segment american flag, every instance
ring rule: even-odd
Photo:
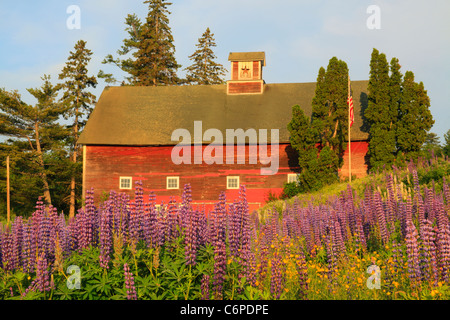
[[[350,127],[351,127],[354,121],[354,115],[353,100],[351,95],[349,95],[347,103],[348,103],[349,107],[349,115]]]

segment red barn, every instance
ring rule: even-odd
[[[138,87],[129,86],[106,87],[95,107],[79,140],[83,148],[83,197],[87,188],[94,188],[96,200],[111,190],[133,194],[134,181],[142,181],[145,192],[155,191],[158,200],[167,203],[170,197],[180,198],[184,184],[191,183],[193,204],[212,204],[216,202],[221,191],[225,191],[229,202],[237,198],[239,185],[246,185],[248,202],[252,210],[264,204],[269,191],[280,194],[284,183],[295,179],[297,171],[295,154],[289,143],[287,125],[291,119],[293,106],[299,104],[307,115],[311,116],[311,104],[315,91],[316,83],[298,83],[266,84],[262,78],[262,70],[265,65],[265,52],[249,52],[245,53],[230,53],[231,69],[231,79],[224,85]],[[365,159],[368,135],[362,115],[367,105],[367,81],[352,81],[355,120],[351,130],[352,175],[365,176],[367,169]],[[346,153],[341,176],[348,175],[348,157]]]

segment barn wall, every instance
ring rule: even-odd
[[[261,165],[258,158],[258,164],[249,164],[249,146],[245,146],[245,164],[237,164],[237,150],[235,149],[235,159],[234,164],[225,164],[206,164],[203,160],[202,164],[194,164],[194,147],[191,146],[192,164],[174,164],[171,158],[172,146],[146,146],[142,147],[130,146],[86,146],[84,164],[84,190],[93,188],[95,200],[100,200],[104,194],[112,190],[128,193],[133,199],[135,190],[119,190],[119,176],[131,176],[134,182],[139,180],[143,181],[145,200],[150,191],[155,191],[158,203],[162,201],[166,204],[172,196],[180,201],[184,184],[191,183],[193,203],[213,204],[217,201],[221,192],[225,191],[228,203],[239,197],[239,190],[226,190],[226,176],[240,176],[240,184],[245,184],[247,189],[247,200],[251,209],[255,209],[265,204],[269,191],[280,195],[288,173],[294,173],[298,169],[295,165],[296,156],[289,144],[279,144],[279,163],[278,172],[274,175],[261,175],[260,169],[270,165]],[[367,149],[367,143],[359,143],[353,142],[352,150],[353,175],[365,175],[365,167],[357,168],[363,164],[361,160],[363,151]],[[180,176],[180,190],[166,190],[166,176]],[[341,173],[345,174],[345,163]],[[208,146],[204,144],[202,151]],[[224,149],[224,158],[226,153]]]

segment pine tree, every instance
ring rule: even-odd
[[[127,74],[124,81],[122,81],[122,85],[128,84],[129,85],[134,85],[136,80],[132,74],[134,67],[134,59],[132,54],[137,50],[139,41],[141,36],[142,23],[136,14],[128,14],[125,20],[126,29],[125,30],[128,34],[128,38],[124,38],[121,49],[117,50],[118,58],[114,59],[113,54],[108,54],[102,62],[102,64],[110,64],[114,65]],[[119,82],[112,74],[108,74],[101,70],[100,70],[97,76],[105,80],[106,83],[111,84]],[[127,56],[126,58],[121,58]]]
[[[385,54],[381,53],[376,49],[373,49],[370,64],[370,74],[368,88],[368,107],[365,112],[365,116],[370,124],[369,137],[369,148],[368,153],[370,157],[370,164],[372,168],[382,167],[384,165],[391,166],[395,158],[396,144],[395,133],[395,129],[399,99],[401,75],[399,69],[398,60],[394,59],[391,62],[392,75],[389,77],[389,66]]]
[[[69,127],[72,131],[69,141],[71,153],[71,159],[73,166],[70,188],[70,206],[69,217],[73,217],[75,213],[76,184],[79,168],[77,168],[78,156],[80,152],[78,144],[78,138],[92,110],[91,105],[95,104],[96,97],[87,89],[96,87],[97,83],[96,77],[88,75],[87,65],[91,59],[92,51],[86,48],[86,41],[80,40],[76,43],[74,52],[71,51],[65,66],[59,75],[59,79],[65,82],[60,86],[63,90],[63,95],[61,101],[67,108],[65,115],[66,119],[71,118],[73,122]]]
[[[114,59],[111,54],[107,55],[102,63],[115,65],[128,74],[122,84],[147,86],[168,85],[180,84],[182,82],[178,77],[176,73],[181,66],[177,63],[174,53],[175,51],[174,41],[169,24],[168,16],[170,13],[167,8],[171,3],[161,0],[147,0],[143,2],[148,5],[149,11],[144,24],[135,14],[127,16],[125,23],[129,37],[123,40],[123,45],[117,52],[119,56],[128,56],[124,59],[118,58]],[[110,74],[106,74],[101,70],[98,75],[99,78],[104,78],[106,82],[113,83],[118,81]]]
[[[216,58],[212,48],[216,46],[214,35],[208,27],[201,37],[198,40],[198,44],[196,44],[197,49],[189,58],[194,64],[184,69],[187,71],[186,78],[186,83],[191,84],[204,85],[221,84],[225,82],[223,78],[225,76],[226,70],[222,65],[214,61]]]
[[[427,133],[431,128],[434,123],[431,113],[429,109],[430,105],[430,101],[426,91],[422,82],[418,83],[414,82],[414,73],[408,70],[405,74],[402,86],[402,94],[399,112],[399,116],[397,130],[398,151],[407,159],[413,159],[417,157],[423,144],[425,143]]]
[[[33,106],[28,104],[21,100],[20,94],[16,91],[9,92],[0,88],[0,124],[0,134],[17,139],[12,144],[20,148],[20,152],[29,155],[30,166],[34,168],[32,172],[25,172],[22,174],[33,174],[35,171],[42,183],[44,199],[48,204],[52,204],[52,198],[50,192],[50,182],[48,178],[49,170],[46,160],[46,155],[54,148],[60,147],[62,141],[67,135],[67,131],[63,126],[58,123],[60,116],[66,111],[65,107],[57,102],[57,96],[58,88],[50,83],[50,77],[46,75],[42,78],[44,83],[40,88],[26,89],[38,102]]]

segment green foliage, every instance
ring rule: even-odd
[[[175,73],[180,66],[176,61],[174,53],[175,51],[174,41],[169,24],[168,16],[170,13],[167,8],[171,3],[161,0],[148,0],[143,2],[148,5],[148,14],[144,23],[134,14],[129,14],[125,21],[128,38],[124,39],[122,47],[117,51],[118,55],[126,58],[116,58],[115,60],[111,54],[107,55],[102,63],[107,64],[112,64],[120,68],[124,72],[128,74],[122,84],[150,86],[178,84],[182,82]],[[108,74],[101,70],[98,75],[99,78],[103,78],[108,83],[119,82],[110,74]]]
[[[450,130],[448,130],[444,135],[445,143],[442,150],[443,154],[450,157]]]
[[[67,134],[67,129],[62,125],[58,123],[60,116],[66,111],[66,107],[60,104],[56,101],[59,88],[51,84],[49,76],[45,75],[42,79],[44,84],[39,88],[26,89],[38,102],[33,106],[28,104],[21,100],[20,94],[16,91],[9,92],[0,88],[0,134],[14,139],[7,142],[5,147],[24,154],[17,156],[23,159],[27,157],[30,161],[23,165],[29,168],[24,171],[31,175],[37,175],[41,180],[44,198],[47,203],[52,203],[49,187],[49,181],[48,176],[50,169],[46,161],[46,157],[47,153],[56,150],[62,150],[64,147],[63,141]]]
[[[197,50],[188,58],[192,61],[192,65],[184,69],[187,71],[186,78],[186,82],[189,84],[205,85],[220,84],[226,83],[222,78],[225,76],[226,70],[222,65],[214,61],[216,57],[212,49],[216,45],[213,34],[208,27],[201,37],[198,40],[198,44],[196,44]]]
[[[406,71],[403,82],[402,100],[400,104],[397,132],[398,151],[406,155],[407,159],[417,157],[422,146],[426,140],[427,133],[431,128],[434,123],[431,113],[429,109],[430,105],[430,101],[426,91],[422,82],[418,84],[414,80],[414,74],[410,71]]]
[[[369,139],[370,140],[368,154],[370,157],[370,166],[373,168],[379,168],[385,165],[389,167],[393,164],[395,158],[396,146],[396,140],[395,131],[397,120],[397,113],[400,96],[400,85],[402,76],[399,70],[400,68],[397,58],[393,58],[391,62],[391,76],[389,76],[389,66],[385,54],[381,53],[381,55],[377,49],[373,49],[370,64],[370,75],[368,87],[368,107],[364,114],[370,126]]]
[[[300,170],[298,191],[305,192],[317,190],[328,184],[336,182],[339,178],[338,171],[343,164],[343,156],[346,146],[346,138],[348,134],[348,107],[347,103],[348,91],[348,68],[345,62],[334,57],[329,62],[327,69],[321,67],[318,74],[315,95],[312,102],[312,118],[307,117],[298,105],[293,106],[292,113],[292,118],[287,127],[290,133],[290,144],[297,153]],[[285,194],[290,194],[295,191],[289,186],[285,187]]]

